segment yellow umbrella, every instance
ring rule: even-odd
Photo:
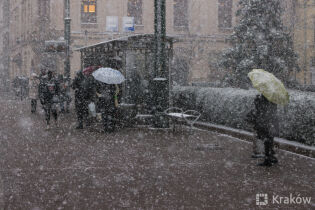
[[[262,69],[253,69],[249,74],[248,72],[248,76],[252,82],[253,86],[261,93],[271,102],[276,103],[274,104],[284,105],[288,103],[289,101],[289,95],[282,82],[272,74]]]

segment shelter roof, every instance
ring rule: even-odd
[[[154,41],[155,35],[153,34],[136,34],[138,35],[134,35],[126,36],[115,39],[105,41],[95,44],[87,46],[80,48],[74,50],[77,51],[81,51],[90,50],[94,48],[105,47],[109,45],[122,44],[126,43],[126,44],[134,42],[138,42],[141,41],[141,43],[151,43]],[[166,36],[166,41],[170,43],[172,42],[174,38],[169,36]]]

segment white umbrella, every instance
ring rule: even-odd
[[[109,84],[120,84],[124,82],[125,81],[125,77],[122,74],[122,73],[117,70],[110,68],[100,68],[98,69],[92,73],[92,76],[97,80],[104,83]]]

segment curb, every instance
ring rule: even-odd
[[[194,125],[194,127],[224,134],[237,138],[250,142],[253,142],[255,138],[253,133],[246,131],[227,127],[213,124],[209,123],[197,122]],[[279,138],[275,138],[274,140],[276,147],[277,145],[280,149],[288,151],[302,155],[312,158],[315,158],[315,147],[308,146],[303,144]]]

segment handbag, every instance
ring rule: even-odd
[[[96,103],[92,102],[88,105],[89,113],[90,113],[92,117],[96,117],[96,111],[95,104]]]
[[[59,97],[56,95],[54,95],[52,99],[52,102],[55,103],[59,103]]]

